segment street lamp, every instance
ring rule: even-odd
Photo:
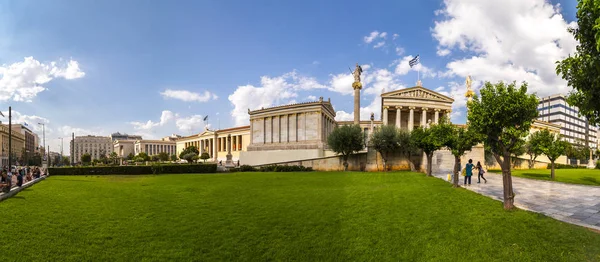
[[[40,124],[43,128],[43,146],[44,150],[46,148],[45,145],[45,124],[43,123],[38,123],[39,126]],[[47,153],[49,158],[49,152],[46,152],[45,156]]]
[[[63,150],[63,137],[61,137],[57,138],[61,140],[60,157],[60,162],[58,163],[59,165],[62,164]]]

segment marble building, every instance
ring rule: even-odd
[[[424,127],[432,123],[438,123],[441,116],[445,116],[449,119],[454,99],[448,97],[420,86],[397,90],[381,94],[382,103],[381,116],[384,125],[393,124],[400,129],[406,129],[410,131],[419,126]]]
[[[190,146],[194,146],[199,149],[200,153],[208,153],[210,157],[208,161],[215,161],[213,162],[225,161],[229,148],[231,148],[232,160],[237,163],[240,158],[240,152],[247,150],[248,145],[250,142],[250,126],[240,126],[242,127],[237,127],[215,130],[206,129],[201,133],[177,139],[176,144],[177,152],[176,150],[177,157],[186,148]]]

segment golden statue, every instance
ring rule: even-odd
[[[465,82],[466,84],[467,90],[465,96],[466,97],[468,98],[468,101],[471,101],[474,95],[475,94],[471,88],[472,83],[472,79],[471,79],[470,75],[468,75]]]

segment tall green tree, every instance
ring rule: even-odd
[[[90,164],[92,160],[91,159],[91,155],[88,153],[86,153],[82,155],[80,161],[81,159],[81,162],[85,165],[86,165]]]
[[[481,142],[480,135],[472,131],[472,129],[468,129],[468,127],[461,127],[455,126],[445,119],[440,122],[440,128],[442,134],[450,134],[446,137],[444,145],[451,151],[455,161],[453,171],[453,187],[459,187],[459,179],[458,172],[460,165],[460,159],[466,152],[471,150],[474,146]]]
[[[159,160],[162,161],[168,161],[169,159],[169,154],[165,152],[160,152],[158,155]]]
[[[543,154],[541,146],[542,140],[543,142],[542,137],[540,132],[535,132],[531,134],[530,134],[524,147],[525,151],[526,154],[529,155],[529,164],[528,166],[531,170],[534,166],[534,162],[537,158],[539,155]]]
[[[210,156],[207,152],[202,153],[200,156],[200,160],[201,158],[204,162],[205,163],[208,158],[209,160]]]
[[[427,160],[427,165],[426,172],[427,176],[432,176],[432,163],[433,153],[438,150],[442,148],[451,134],[450,134],[448,129],[441,125],[435,125],[435,124],[428,128],[419,127],[413,130],[411,134],[411,138],[416,147],[420,149],[425,153]]]
[[[182,159],[186,159],[183,156],[190,153],[195,153],[197,155],[199,154],[199,150],[194,146],[190,146],[188,147],[187,147],[180,153],[179,158]]]
[[[192,152],[186,154],[181,156],[181,159],[185,159],[187,162],[191,164],[192,163],[196,156],[199,156],[196,153]]]
[[[413,161],[412,160],[412,156],[416,154],[417,154],[418,150],[411,138],[411,133],[407,130],[398,130],[398,143],[399,147],[397,151],[408,160],[408,161],[411,171],[415,171],[416,169]]]
[[[119,164],[118,161],[119,158],[117,153],[115,152],[111,152],[109,156],[109,158],[111,162],[112,165],[116,165]]]
[[[359,125],[341,125],[343,126],[336,127],[329,135],[327,139],[327,143],[330,149],[337,154],[342,156],[344,170],[347,171],[348,167],[348,160],[349,156],[365,148],[364,147],[363,133]]]
[[[498,82],[496,85],[486,81],[480,92],[481,97],[476,95],[471,102],[468,102],[469,115],[468,113],[469,128],[474,132],[482,135],[485,146],[488,148],[502,169],[504,196],[504,209],[510,209],[514,208],[514,198],[515,196],[512,185],[511,168],[511,154],[519,149],[519,144],[529,133],[531,125],[538,114],[537,108],[538,104],[538,100],[536,96],[532,94],[527,94],[527,84],[523,83],[520,87],[517,88],[515,82],[507,85],[503,82]]]
[[[384,171],[388,171],[388,162],[390,155],[399,150],[399,141],[398,132],[397,128],[393,125],[383,125],[375,129],[370,139],[370,143],[373,148],[382,156],[383,162]]]
[[[126,158],[128,160],[134,160],[135,156],[133,153],[129,153]]]
[[[561,139],[560,135],[556,135],[551,133],[546,129],[538,132],[539,134],[539,146],[543,154],[546,155],[551,162],[551,179],[555,179],[555,163],[556,159],[562,155],[566,154],[567,149],[571,146],[569,143]]]
[[[143,161],[149,161],[151,160],[150,156],[146,153],[145,152],[141,152],[135,157],[142,160]],[[136,162],[138,162],[137,160]]]
[[[577,27],[571,28],[568,31],[573,34],[578,43],[575,54],[557,62],[556,73],[566,80],[569,86],[573,87],[573,91],[568,95],[568,103],[578,107],[580,114],[586,117],[593,124],[600,124],[600,88],[600,0],[578,0],[577,11]]]

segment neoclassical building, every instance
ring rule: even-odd
[[[420,86],[397,90],[381,94],[382,104],[381,114],[383,125],[395,124],[397,128],[406,129],[410,131],[419,126],[424,127],[431,123],[437,123],[442,115],[449,119],[454,99],[448,97]]]
[[[240,126],[242,127],[237,127],[215,130],[206,129],[201,133],[176,139],[176,154],[178,155],[186,148],[190,146],[194,146],[199,149],[200,153],[209,153],[209,161],[215,161],[213,162],[225,161],[230,148],[233,161],[237,163],[240,158],[240,152],[245,151],[250,143],[250,126]]]

